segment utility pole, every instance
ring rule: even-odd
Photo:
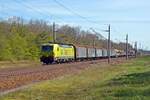
[[[93,47],[94,49],[96,45],[95,40],[95,36],[93,39]]]
[[[126,36],[126,60],[128,60],[128,33]]]
[[[103,30],[104,32],[108,32],[108,36],[107,47],[107,51],[108,59],[108,63],[110,63],[111,59],[111,52],[110,54],[111,50],[111,38],[110,40],[111,36],[110,38],[111,29],[110,25],[109,25],[107,30]],[[94,31],[96,33],[92,28],[91,27],[92,31]],[[95,44],[93,41],[93,46]]]
[[[135,42],[135,59],[137,56],[137,42]]]
[[[109,24],[108,29],[108,45],[107,43],[108,47],[107,49],[109,50],[107,50],[108,56],[108,62],[109,64],[111,59],[110,52],[111,47],[110,40],[110,33],[111,29]]]
[[[53,30],[52,28],[53,32],[53,43],[57,42],[56,41],[56,34],[55,25],[56,27],[55,22],[53,22]]]

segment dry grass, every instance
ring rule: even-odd
[[[14,68],[19,68],[17,67],[21,68],[26,67],[32,67],[30,66],[36,67],[34,66],[40,65],[40,62],[36,61],[27,61],[23,60],[25,61],[0,61],[0,69]]]

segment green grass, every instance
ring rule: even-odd
[[[0,97],[0,100],[119,100],[150,100],[150,57],[141,57],[130,61],[126,63],[122,64],[115,65],[109,66],[111,65],[102,65],[98,64],[88,65],[93,67],[94,68],[90,68],[76,75],[69,75],[61,77],[57,79],[39,83],[32,86],[26,89],[11,93],[2,97]]]

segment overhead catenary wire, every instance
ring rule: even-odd
[[[125,34],[126,32],[121,32],[116,29],[116,27],[112,25],[111,26],[112,27],[112,30],[111,31],[112,31],[112,33],[114,33],[114,35],[112,35],[112,40],[117,40],[118,43],[125,42],[126,41],[126,38],[125,37],[127,35]],[[116,36],[120,35],[120,37],[119,37],[120,39],[116,38]],[[114,36],[115,35],[115,37]],[[115,34],[116,34],[116,35]],[[122,38],[121,37],[122,37]],[[119,41],[118,41],[119,40]]]
[[[49,14],[42,13],[44,12],[42,11],[38,8],[34,8],[33,6],[26,3],[18,0],[13,0],[17,3],[20,4],[20,2],[23,6],[24,4],[24,8],[25,7],[39,13],[40,14],[45,16],[50,17],[54,20],[55,19],[59,19],[60,21],[64,23],[65,22],[66,22],[63,18],[56,16],[55,17],[52,13],[48,12]],[[84,17],[76,13],[76,15],[81,16],[79,17],[87,21],[88,21],[89,23],[95,23],[90,21],[90,22],[89,21],[89,20],[85,18],[87,17]],[[58,2],[57,0],[56,2]],[[62,6],[63,6],[63,5],[62,4]],[[65,7],[65,6],[64,5],[64,7]],[[67,9],[67,8],[66,7],[66,9]],[[69,8],[68,9],[69,11]],[[70,11],[71,11],[71,10],[70,9]],[[75,12],[74,13],[75,15]],[[54,22],[55,22],[56,21],[54,21]]]
[[[40,9],[36,8],[36,9],[32,7],[24,2],[22,2],[17,0],[13,0],[17,3],[20,4],[20,3],[26,7],[27,8],[34,11],[39,13],[40,14],[44,15],[48,17],[51,17],[45,14],[38,10]]]
[[[98,24],[103,23],[101,24],[106,24],[107,26],[109,25],[105,23],[150,23],[150,20],[103,20],[99,21],[101,20],[97,21],[93,21],[88,19],[88,18],[81,15],[75,11],[71,9],[65,5],[64,6],[64,2],[63,4],[61,0],[57,1],[59,0],[53,0],[53,1],[63,8],[70,12],[71,13],[77,16],[82,19],[83,19],[88,22]],[[60,3],[60,1],[61,1],[61,2]]]
[[[55,19],[57,18],[58,19],[63,22],[65,20],[60,17],[56,16],[54,18],[54,15],[52,13],[48,12],[48,14],[43,13],[43,11],[42,11],[38,8],[31,7],[33,6],[28,4],[27,3],[16,0],[13,0],[17,3],[19,4],[22,3],[20,4],[25,5],[23,6],[29,9],[39,13],[40,14],[52,19],[56,18]]]
[[[63,18],[56,16],[55,17],[52,13],[48,12],[48,14],[42,13],[44,12],[40,10],[42,9],[40,9],[36,7],[37,8],[34,7],[30,4],[28,4],[24,2],[18,0],[14,0],[16,3],[21,4],[25,7],[29,9],[39,13],[39,14],[44,16],[49,17],[54,20],[54,19],[59,19],[59,21],[64,22],[62,23],[66,22]],[[92,21],[87,19],[86,17],[82,16],[79,14],[75,12],[67,7],[66,7],[62,4],[59,2],[55,0],[53,0],[57,2],[58,5],[58,2],[60,6],[61,4],[61,8],[62,7],[68,10],[68,11],[73,13],[77,15],[75,16],[77,16],[83,19],[89,23],[96,23]],[[52,21],[54,22],[56,21]],[[96,24],[98,24],[97,22]],[[99,28],[99,30],[100,30],[100,29]]]
[[[143,24],[149,24],[150,22],[150,20],[97,20],[98,23],[110,23],[123,24],[127,24],[128,23],[133,24],[137,23],[141,24],[145,23]]]
[[[3,4],[0,5],[0,10],[1,14],[0,15],[1,15],[0,20],[6,20],[1,17],[3,16],[5,17],[10,16],[10,14],[6,12],[5,11],[4,7],[5,9],[5,5]],[[8,8],[8,7],[7,6],[7,8]]]
[[[88,19],[88,18],[81,15],[75,11],[71,9],[62,3],[62,0],[60,3],[60,0],[59,1],[57,0],[52,0],[61,7],[68,11],[69,12],[75,15],[81,19],[82,19],[89,23],[96,24],[100,25],[101,24],[94,21]],[[95,29],[101,31],[102,32],[106,31],[105,30],[98,28],[100,29]],[[108,24],[104,24],[102,25],[108,26]]]
[[[31,5],[27,4],[27,3],[16,0],[13,0],[17,3],[20,4],[20,3],[26,7],[27,8],[39,13],[40,14],[45,16],[50,17],[52,18],[53,16],[50,12],[50,15],[43,13],[39,8],[35,8]],[[86,17],[80,16],[80,15],[76,13],[76,14],[82,18],[82,19],[89,20],[85,18]],[[58,18],[63,22],[65,20],[59,17],[56,18]],[[56,2],[57,2],[57,1],[56,0]],[[64,5],[64,7],[65,7],[65,6]],[[67,8],[66,7],[66,9],[67,9]],[[69,11],[69,8],[68,9]],[[55,17],[56,17],[56,16],[55,15]]]
[[[49,14],[42,13],[44,12],[40,10],[42,9],[36,8],[33,7],[33,6],[26,3],[18,0],[13,0],[17,3],[19,4],[22,3],[20,4],[25,5],[23,6],[29,9],[39,13],[39,14],[49,17],[51,17],[53,20],[52,16],[53,18],[53,13],[52,15],[49,11]],[[58,4],[60,4],[58,5],[64,8],[70,12],[81,18],[90,23],[96,23],[94,22],[79,14],[67,7],[61,3],[56,0],[53,0]],[[63,22],[64,20],[64,19],[57,16],[55,16],[56,19],[56,17]],[[102,30],[100,31],[105,31],[103,30],[99,29],[99,31]],[[97,22],[96,24],[98,24]],[[98,30],[97,28],[96,30]]]
[[[68,11],[73,14],[86,21],[86,22],[98,24],[101,24],[94,21],[88,19],[88,18],[81,15],[75,11],[71,9],[62,3],[62,0],[60,3],[60,0],[59,1],[55,0],[53,0],[53,1],[63,8],[67,10]]]
[[[72,13],[81,18],[87,21],[87,22],[99,24],[102,23],[150,23],[150,20],[109,20],[95,21],[89,20],[88,18],[81,15],[75,11],[64,5],[65,4],[61,2],[63,1],[60,2],[60,0],[59,1],[57,0],[52,0],[56,2],[54,3],[56,3],[60,6]],[[20,4],[21,3],[26,6],[26,7],[35,11],[39,13],[48,17],[52,16],[51,17],[57,18],[56,17],[59,19],[61,19],[61,21],[65,19],[62,18],[57,16],[54,17],[52,13],[50,16],[46,15],[48,14],[42,13],[44,12],[37,8],[36,9],[26,3],[25,5],[25,2],[17,1],[19,0],[14,0],[14,1],[19,3]],[[48,12],[49,14],[51,13],[49,12]]]
[[[42,13],[40,9],[36,8],[36,9],[30,5],[24,2],[19,1],[17,0],[13,0],[20,4],[21,3],[22,4],[26,7],[39,13],[45,16],[50,17],[51,16],[52,18],[52,14],[50,15],[48,15],[44,13]],[[90,21],[85,17],[80,15],[72,10],[65,6],[61,3],[56,0],[53,0],[62,7],[68,10],[68,11],[73,13],[74,14],[87,21],[90,23],[95,23]],[[62,20],[64,19],[60,18],[58,18]],[[105,30],[100,30],[103,31]]]

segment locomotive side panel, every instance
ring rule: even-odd
[[[74,55],[74,47],[73,46],[65,45],[58,45],[57,49],[55,50],[55,54],[59,53],[61,55],[59,55],[55,58],[60,59],[67,59],[65,60],[70,59],[74,59],[75,58]]]

